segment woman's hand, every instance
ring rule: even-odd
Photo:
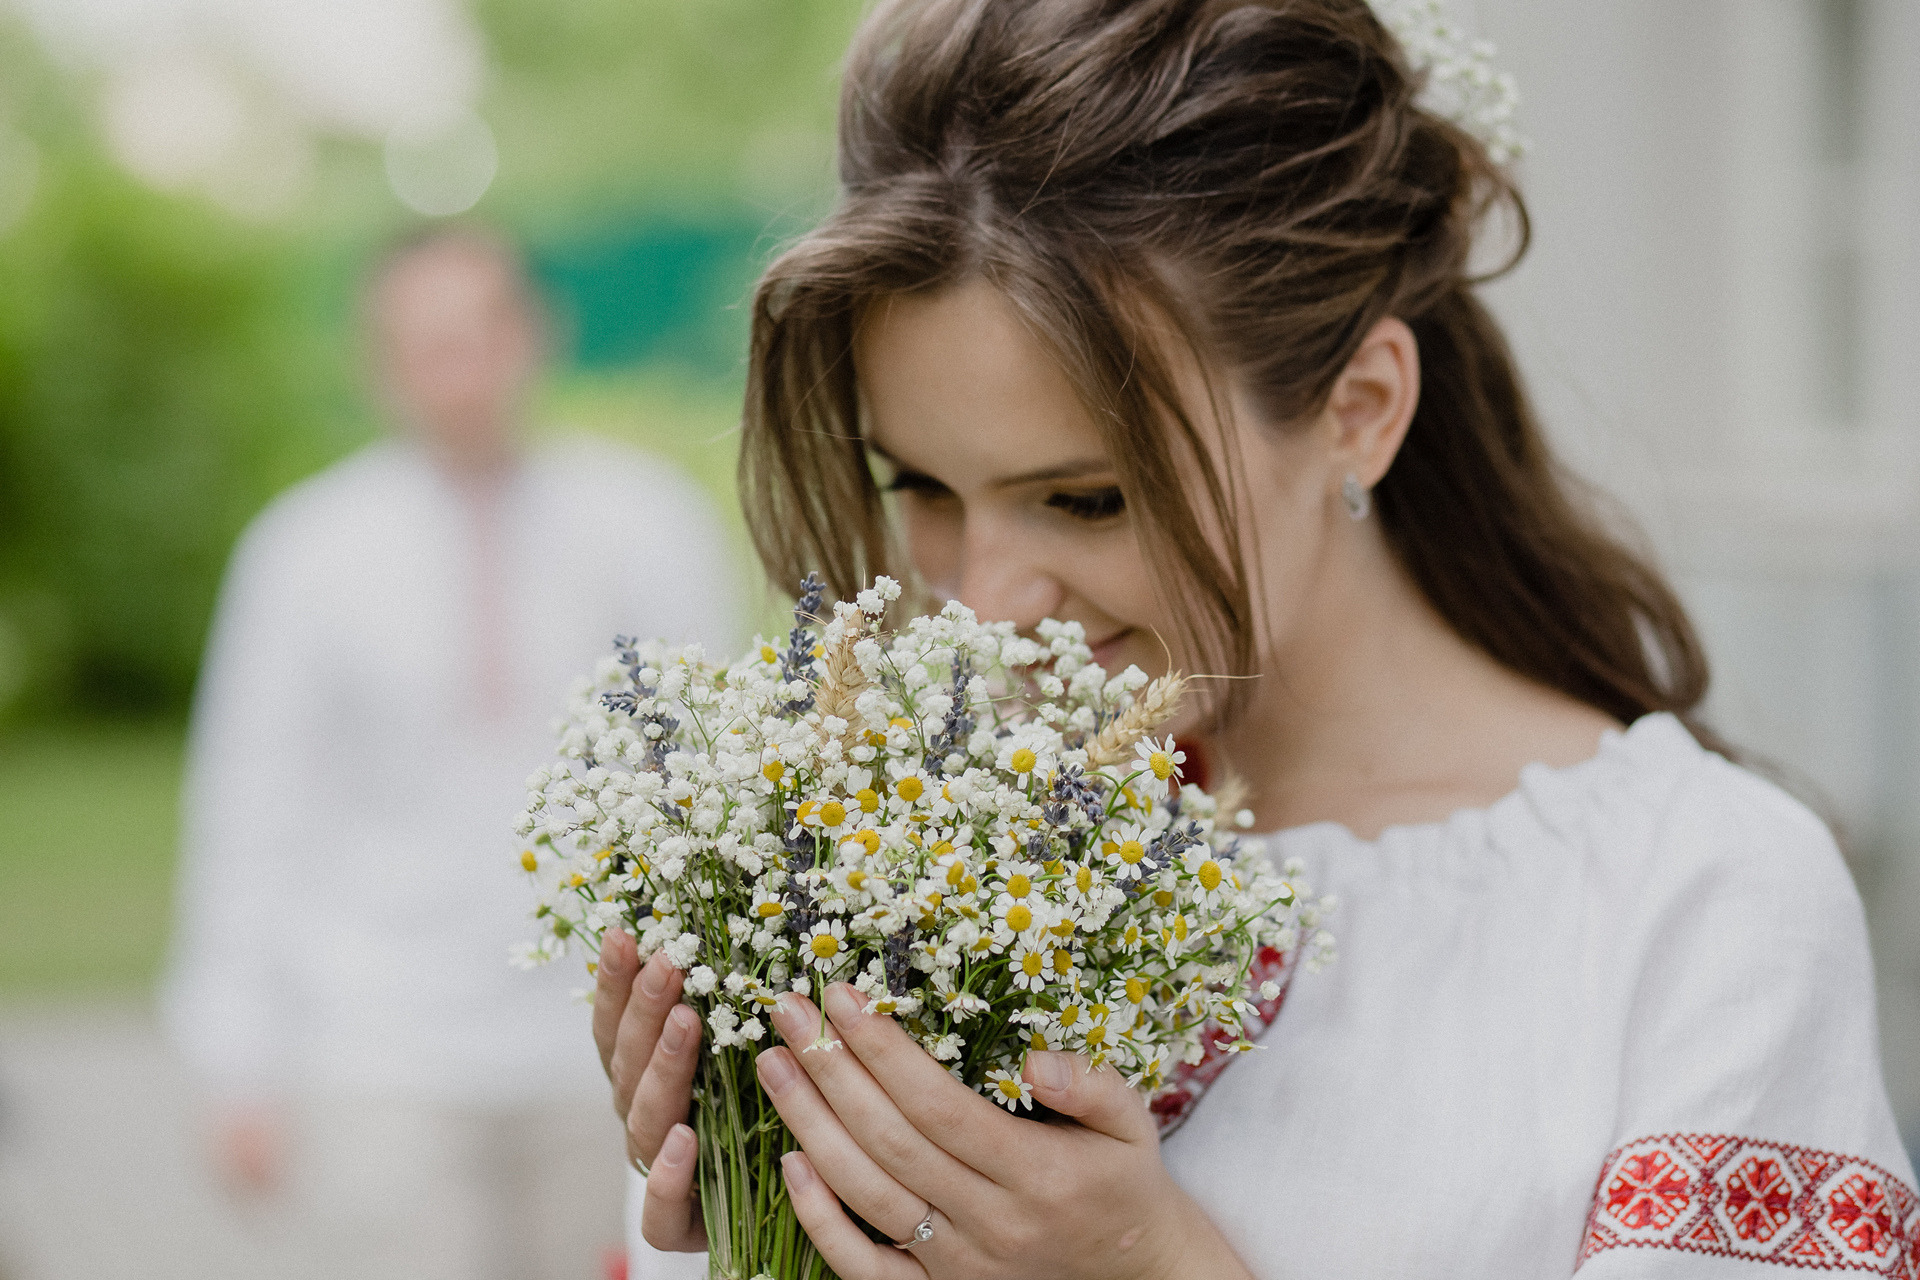
[[[759,1078],[804,1149],[783,1158],[787,1187],[799,1219],[826,1260],[844,1280],[954,1280],[1083,1277],[1116,1280],[1153,1277],[1244,1278],[1249,1274],[1195,1204],[1174,1185],[1159,1158],[1157,1128],[1140,1097],[1110,1068],[1089,1072],[1083,1059],[1063,1053],[1030,1053],[1024,1070],[1035,1099],[1077,1123],[1053,1125],[1014,1117],[956,1080],[888,1017],[865,1014],[865,996],[839,983],[825,993],[829,1022],[801,995],[783,996],[774,1021],[789,1046],[767,1049],[758,1059]],[[881,1232],[905,1242],[930,1212],[934,1234],[908,1251],[874,1243],[850,1220],[842,1201]]]
[[[613,1088],[614,1109],[626,1126],[629,1159],[648,1176],[641,1234],[652,1247],[668,1251],[702,1251],[708,1244],[695,1193],[697,1139],[687,1124],[692,1082],[702,1041],[699,1017],[679,1001],[683,978],[662,952],[640,967],[634,938],[615,929],[602,940],[593,1010],[593,1031],[602,1061]]]

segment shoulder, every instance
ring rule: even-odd
[[[367,536],[379,540],[382,521],[418,507],[424,465],[405,446],[385,439],[369,445],[279,493],[248,523],[235,548],[229,574],[242,577],[301,575],[318,572],[341,555],[342,550]]]
[[[694,513],[710,519],[714,504],[705,491],[681,468],[667,460],[612,440],[584,435],[565,435],[542,444],[534,456],[534,470],[542,486],[564,490],[578,498],[619,508]]]
[[[1623,915],[1665,919],[1695,915],[1716,903],[1738,915],[1757,913],[1798,929],[1819,930],[1841,924],[1861,930],[1859,897],[1831,832],[1817,815],[1775,783],[1699,745],[1676,718],[1665,714],[1645,717],[1604,747],[1590,776],[1552,796],[1576,843],[1584,846],[1595,882],[1620,897]]]
[[[387,439],[367,445],[341,460],[287,488],[270,501],[250,523],[243,537],[243,546],[286,548],[311,545],[318,537],[338,537],[342,531],[363,524],[374,513],[404,505],[419,487],[425,464],[405,446]]]

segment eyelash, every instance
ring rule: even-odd
[[[1089,523],[1101,523],[1119,516],[1125,509],[1125,497],[1116,485],[1093,490],[1055,492],[1044,499],[1044,505],[1077,520]],[[890,493],[912,492],[930,498],[951,497],[951,491],[936,479],[919,472],[900,471],[885,486]]]
[[[1106,521],[1118,516],[1125,510],[1125,498],[1119,487],[1110,487],[1080,492],[1060,492],[1050,495],[1044,505],[1061,511],[1075,519],[1091,523]]]

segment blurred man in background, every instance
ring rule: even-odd
[[[736,616],[723,535],[706,503],[674,472],[620,447],[580,442],[534,451],[520,442],[525,400],[543,354],[542,314],[519,256],[493,235],[466,228],[434,230],[394,249],[369,280],[366,324],[395,433],[282,496],[248,530],[230,564],[198,695],[191,740],[179,929],[164,999],[168,1028],[214,1099],[215,1146],[230,1180],[287,1209],[287,1247],[339,1280],[585,1280],[619,1239],[624,1157],[581,1008],[567,993],[588,981],[572,960],[529,974],[507,966],[509,944],[531,936],[531,891],[510,833],[529,771],[552,756],[551,720],[617,632],[732,646]]]

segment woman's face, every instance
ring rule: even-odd
[[[1181,628],[1154,585],[1100,433],[1063,373],[1003,295],[982,281],[884,300],[873,307],[856,338],[855,361],[868,419],[868,443],[890,466],[904,534],[914,565],[931,591],[971,606],[981,617],[1030,627],[1046,616],[1080,622],[1101,666],[1115,672],[1132,663],[1153,674],[1165,671]],[[1335,432],[1246,430],[1235,433],[1244,555],[1252,568],[1263,663],[1292,637],[1323,573],[1332,512],[1327,501]],[[1205,399],[1197,372],[1186,380],[1188,411],[1205,427]],[[1171,663],[1193,671],[1192,659],[1175,651]],[[1236,404],[1235,418],[1247,423],[1246,407]]]

